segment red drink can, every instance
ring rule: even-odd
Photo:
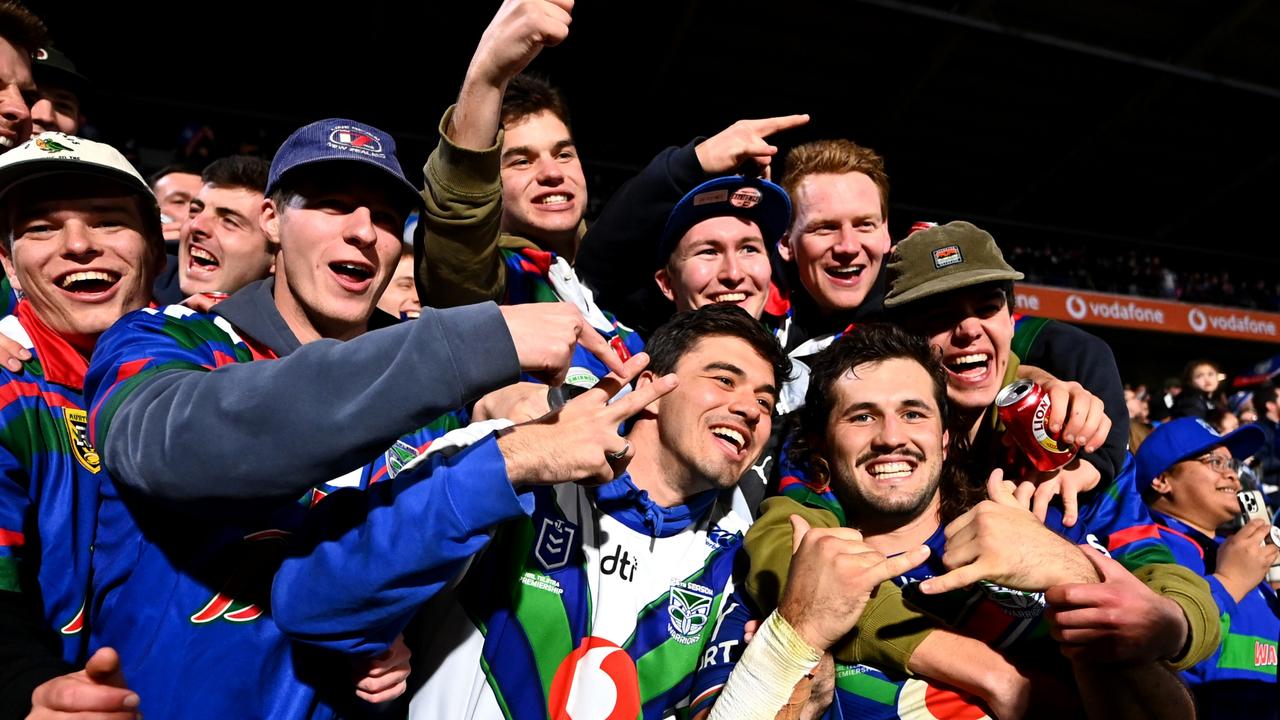
[[[1015,443],[1024,453],[1037,470],[1047,472],[1061,468],[1075,457],[1077,449],[1074,445],[1065,444],[1051,434],[1048,425],[1050,398],[1037,383],[1026,379],[1016,381],[1003,388],[996,398],[999,418]]]
[[[230,294],[222,291],[204,291],[199,294],[212,301],[214,305],[230,297]]]

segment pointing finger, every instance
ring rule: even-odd
[[[762,137],[778,132],[807,124],[810,118],[808,114],[799,114],[750,120],[744,121],[752,130]]]

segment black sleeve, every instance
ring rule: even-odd
[[[1113,423],[1105,444],[1095,452],[1081,455],[1100,471],[1103,483],[1111,482],[1124,464],[1129,434],[1129,421],[1120,374],[1110,347],[1099,338],[1075,326],[1063,322],[1051,321],[1044,325],[1032,344],[1024,362],[1040,368],[1061,379],[1078,382],[1103,401],[1106,412]]]
[[[0,720],[22,720],[31,710],[31,696],[35,688],[48,680],[78,669],[62,660],[59,647],[40,611],[33,605],[31,598],[21,593],[0,591]]]
[[[607,203],[599,218],[591,224],[579,247],[575,260],[575,269],[580,279],[593,290],[599,306],[615,314],[621,322],[638,330],[645,337],[674,312],[674,308],[658,290],[653,276],[657,266],[657,248],[659,239],[671,211],[681,198],[708,177],[701,168],[694,149],[704,138],[697,138],[683,147],[670,147],[660,153],[635,177],[622,186]]]

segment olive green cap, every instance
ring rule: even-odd
[[[957,221],[916,231],[894,247],[886,267],[888,290],[884,303],[885,308],[893,308],[928,297],[988,282],[1021,280],[1025,276],[1009,265],[990,234],[967,222]]]

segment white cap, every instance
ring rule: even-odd
[[[19,183],[36,177],[66,173],[79,173],[99,176],[118,181],[130,189],[154,199],[154,194],[142,176],[120,152],[110,145],[52,131],[43,133],[0,155],[0,198]]]

